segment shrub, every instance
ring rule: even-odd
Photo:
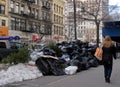
[[[57,56],[60,57],[62,52],[60,48],[55,44],[57,43],[51,42],[48,46],[49,48],[54,50],[55,51]]]
[[[10,55],[3,59],[2,58],[2,63],[6,63],[13,64],[11,63],[15,64],[28,62],[30,58],[29,57],[29,52],[27,47],[23,47],[25,48],[22,48],[18,51],[20,52],[15,53],[11,53]]]

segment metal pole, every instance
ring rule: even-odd
[[[99,24],[97,22],[97,26],[96,35],[97,33],[96,37],[97,41],[96,39],[97,43],[97,47],[99,47]]]
[[[77,39],[77,35],[76,28],[76,5],[75,0],[73,0],[74,10],[74,31],[75,39]]]

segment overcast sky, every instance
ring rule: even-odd
[[[119,5],[120,7],[120,0],[109,0],[109,4],[112,5]]]

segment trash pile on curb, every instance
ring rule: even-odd
[[[18,82],[26,80],[35,79],[41,77],[41,76],[50,75],[60,76],[61,75],[72,75],[83,70],[86,70],[90,68],[91,67],[97,67],[100,63],[100,61],[95,58],[94,53],[96,49],[96,46],[89,46],[89,44],[88,43],[84,43],[78,40],[75,41],[67,42],[64,41],[60,43],[57,43],[56,45],[59,49],[60,55],[58,56],[56,51],[55,50],[48,47],[48,46],[41,48],[43,49],[35,50],[30,50],[30,54],[31,62],[30,60],[28,64],[19,64],[8,67],[8,69],[4,70],[4,69],[0,71],[0,86],[3,85],[10,84],[8,83]]]
[[[7,68],[9,69],[5,70],[4,69],[0,71],[0,86],[3,85],[4,85],[15,82],[20,82],[26,80],[35,79],[39,77],[43,76],[41,72],[40,72],[36,66],[30,66],[26,64],[16,64],[18,65],[14,65]]]
[[[58,49],[57,50],[49,47],[50,46],[47,46],[42,49],[36,50],[38,51],[34,50],[33,50],[30,55],[32,62],[33,60],[40,71],[41,71],[43,75],[53,75],[57,76],[64,75],[69,75],[67,74],[71,75],[77,73],[75,72],[80,72],[80,71],[89,69],[91,67],[97,67],[100,63],[100,62],[94,55],[96,48],[96,46],[94,45],[90,46],[88,42],[85,42],[85,43],[79,40],[75,40],[75,41],[68,42],[64,41],[60,43],[57,43],[53,44],[55,43],[51,44],[55,46],[52,46]],[[58,54],[57,51],[60,50],[59,52],[59,56],[56,54]]]

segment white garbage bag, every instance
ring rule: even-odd
[[[30,57],[32,61],[36,61],[42,54],[43,56],[43,52],[41,52],[33,51],[30,55]]]
[[[75,74],[78,68],[77,66],[69,66],[65,68],[65,72],[67,75],[71,75]]]

